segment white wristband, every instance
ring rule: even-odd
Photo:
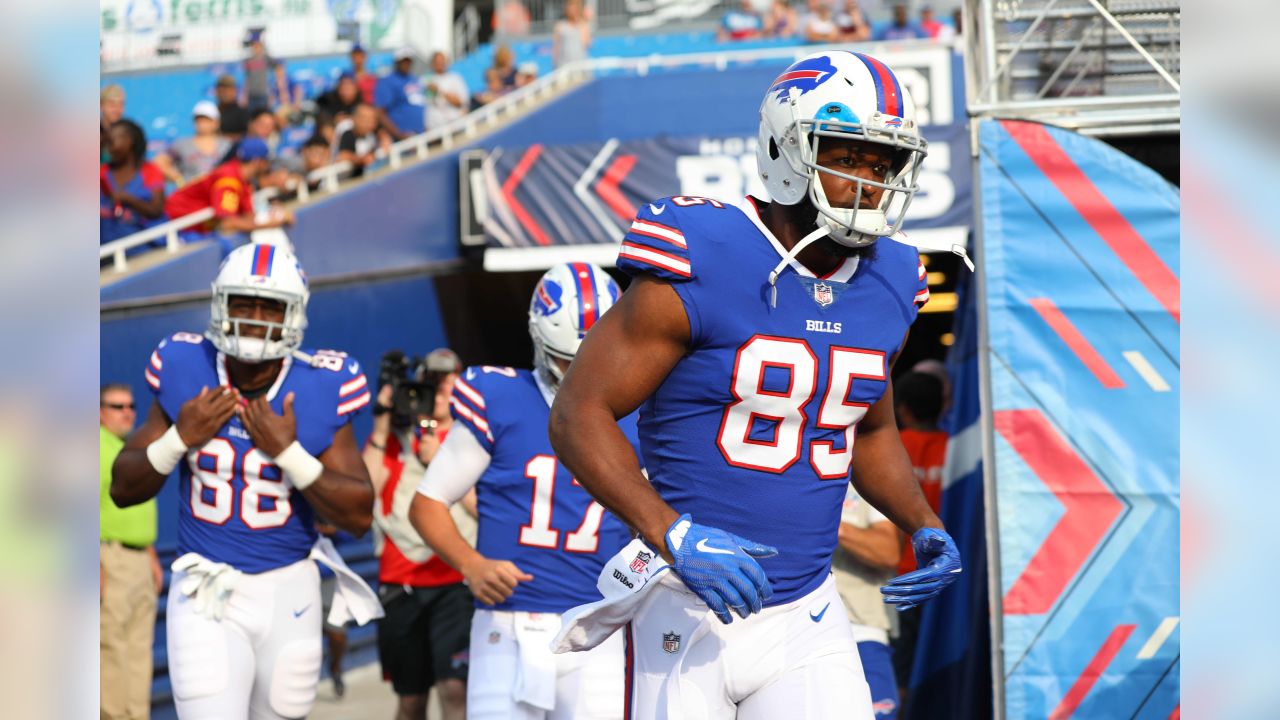
[[[323,472],[324,467],[320,460],[309,454],[296,440],[272,460],[283,471],[292,485],[299,490],[304,490],[316,481]]]
[[[149,461],[158,473],[165,476],[169,475],[186,454],[188,448],[183,442],[175,425],[171,425],[163,435],[146,447],[146,453]]]

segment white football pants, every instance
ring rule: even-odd
[[[724,626],[683,583],[663,583],[652,590],[623,634],[632,690],[630,718],[637,720],[826,720],[873,720],[871,699],[848,618],[831,576],[818,589],[791,603],[767,608],[743,620],[735,615],[732,623]]]
[[[322,660],[320,579],[316,564],[310,558],[265,573],[241,575],[219,622],[196,613],[193,600],[176,590],[185,574],[175,573],[170,584],[166,622],[169,671],[178,717],[184,720],[228,720],[234,718],[272,719],[306,717],[314,703]]]
[[[518,637],[517,624],[526,616],[539,614],[477,609],[472,619],[467,696],[467,720],[622,720],[624,709],[624,678],[622,633],[617,633],[591,651],[553,655],[548,644],[559,629],[558,616],[548,632],[536,638]],[[530,647],[521,656],[521,640],[543,644],[535,653],[554,666],[554,708],[549,711],[516,699],[517,687],[523,673],[529,673],[521,664],[529,661]]]

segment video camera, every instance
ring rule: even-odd
[[[392,426],[405,429],[423,415],[430,415],[434,409],[436,390],[433,375],[428,370],[426,357],[407,356],[401,350],[390,350],[381,359],[378,379],[380,387],[388,385],[392,386],[391,416]]]

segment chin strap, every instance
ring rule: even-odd
[[[819,227],[804,237],[784,255],[769,275],[769,284],[771,288],[771,295],[770,306],[776,309],[776,282],[780,273],[791,260],[809,245],[830,233],[830,229],[825,227]]]
[[[963,246],[943,241],[916,240],[908,237],[905,233],[900,232],[890,237],[892,240],[924,251],[951,252],[959,256],[971,272],[975,272],[975,266]]]

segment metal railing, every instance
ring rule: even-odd
[[[112,271],[118,274],[125,272],[128,266],[127,252],[161,239],[165,241],[165,250],[171,254],[176,253],[182,245],[180,233],[214,219],[215,215],[212,207],[201,210],[146,229],[100,246],[100,261],[110,258]],[[296,193],[297,202],[305,204],[313,193],[308,186],[313,183],[317,183],[317,190],[329,195],[339,190],[339,179],[351,174],[354,168],[349,162],[341,161],[309,173],[304,181],[284,190]],[[269,202],[280,197],[281,193],[278,188],[266,188],[253,195],[255,207]]]
[[[966,70],[970,116],[981,117],[1015,117],[1049,122],[1090,134],[1123,134],[1154,131],[1177,131],[1180,120],[1180,3],[1176,0],[978,0],[973,12],[965,13]]]

